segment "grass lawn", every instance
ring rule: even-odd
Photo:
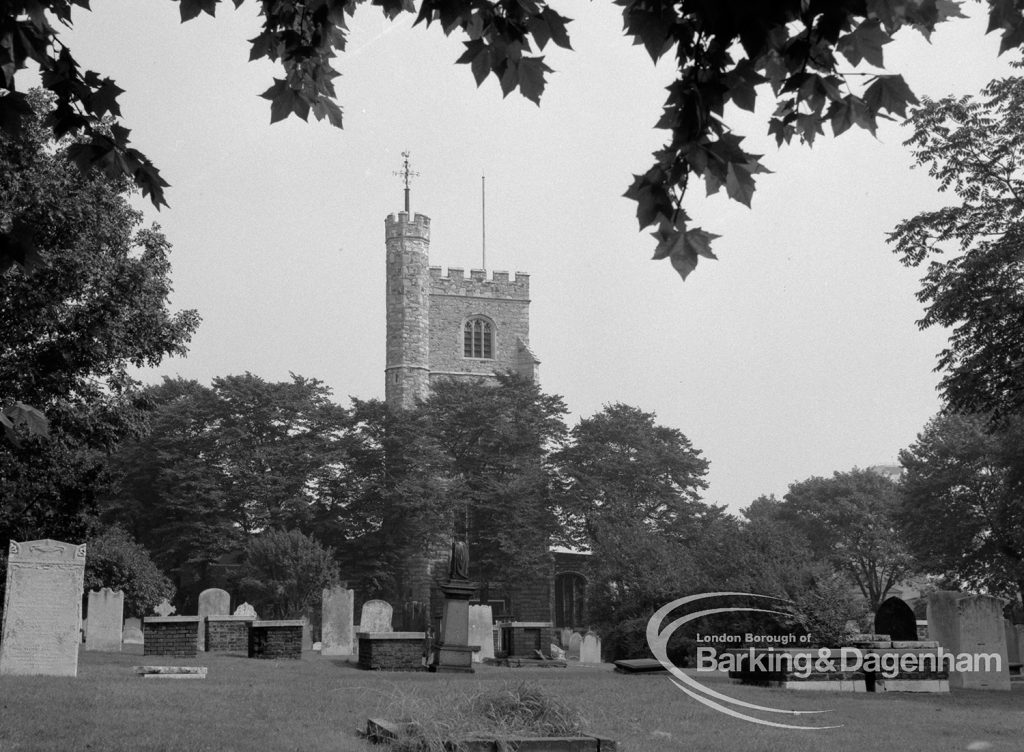
[[[419,700],[471,693],[506,682],[531,681],[580,706],[591,732],[615,738],[627,751],[692,750],[696,752],[871,752],[878,750],[941,752],[948,750],[1024,750],[1024,685],[1018,683],[1011,692],[960,691],[947,695],[797,693],[792,691],[736,686],[718,677],[700,680],[735,698],[780,708],[833,710],[822,716],[803,716],[795,723],[841,724],[842,728],[816,731],[793,731],[763,727],[723,715],[694,701],[675,688],[664,675],[632,676],[613,673],[608,666],[559,669],[504,669],[482,666],[472,675],[366,672],[344,662],[309,654],[301,661],[268,661],[209,655],[195,659],[143,658],[140,650],[135,654],[80,653],[78,678],[0,677],[0,751],[43,750],[112,752],[143,750],[236,751],[285,750],[359,752],[377,748],[361,741],[356,734],[370,716],[396,717]],[[148,680],[132,673],[132,665],[208,665],[206,680]]]

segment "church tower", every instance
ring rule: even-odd
[[[427,398],[429,385],[429,284],[428,255],[430,219],[419,213],[411,217],[407,211],[386,218],[386,338],[385,401],[392,408],[408,409],[414,407],[417,399]]]

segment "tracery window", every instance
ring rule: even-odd
[[[491,323],[487,320],[482,318],[472,318],[466,321],[464,329],[464,357],[488,359],[493,358],[493,331]]]

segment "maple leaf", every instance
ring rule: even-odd
[[[524,57],[519,61],[518,70],[518,84],[523,96],[539,105],[541,96],[545,86],[545,79],[544,74],[552,69],[543,62],[544,58],[540,57]]]
[[[906,116],[906,108],[908,104],[915,104],[919,101],[900,74],[877,76],[864,92],[863,100],[869,111],[876,114],[883,109],[902,118]]]
[[[850,33],[839,38],[836,46],[838,51],[853,65],[857,65],[866,60],[869,64],[880,68],[884,66],[882,46],[892,41],[890,35],[882,29],[881,21],[876,19],[863,22]]]

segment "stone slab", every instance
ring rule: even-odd
[[[614,660],[613,664],[619,672],[632,674],[647,673],[664,673],[669,670],[656,659],[628,659],[615,661]]]
[[[323,589],[321,631],[321,656],[352,656],[356,651],[354,617],[354,590],[341,587]]]
[[[494,649],[493,622],[492,607],[488,605],[471,605],[469,609],[469,644],[480,648],[473,655],[473,661],[478,663],[488,658],[494,658],[495,654]]]
[[[214,615],[231,615],[230,604],[230,595],[225,590],[218,588],[209,588],[199,593],[197,615],[203,617]],[[201,651],[205,650],[205,629],[199,629],[197,647]]]
[[[123,638],[123,627],[124,595],[122,591],[115,591],[108,588],[90,591],[87,598],[88,624],[85,633],[85,649],[90,651],[113,652],[120,652]]]
[[[0,675],[30,675],[77,676],[78,652],[81,639],[82,600],[86,546],[46,539],[26,542],[10,541],[6,579],[3,620],[0,642]]]
[[[950,692],[948,679],[913,680],[880,678],[875,681],[876,692],[891,692],[946,693]]]

